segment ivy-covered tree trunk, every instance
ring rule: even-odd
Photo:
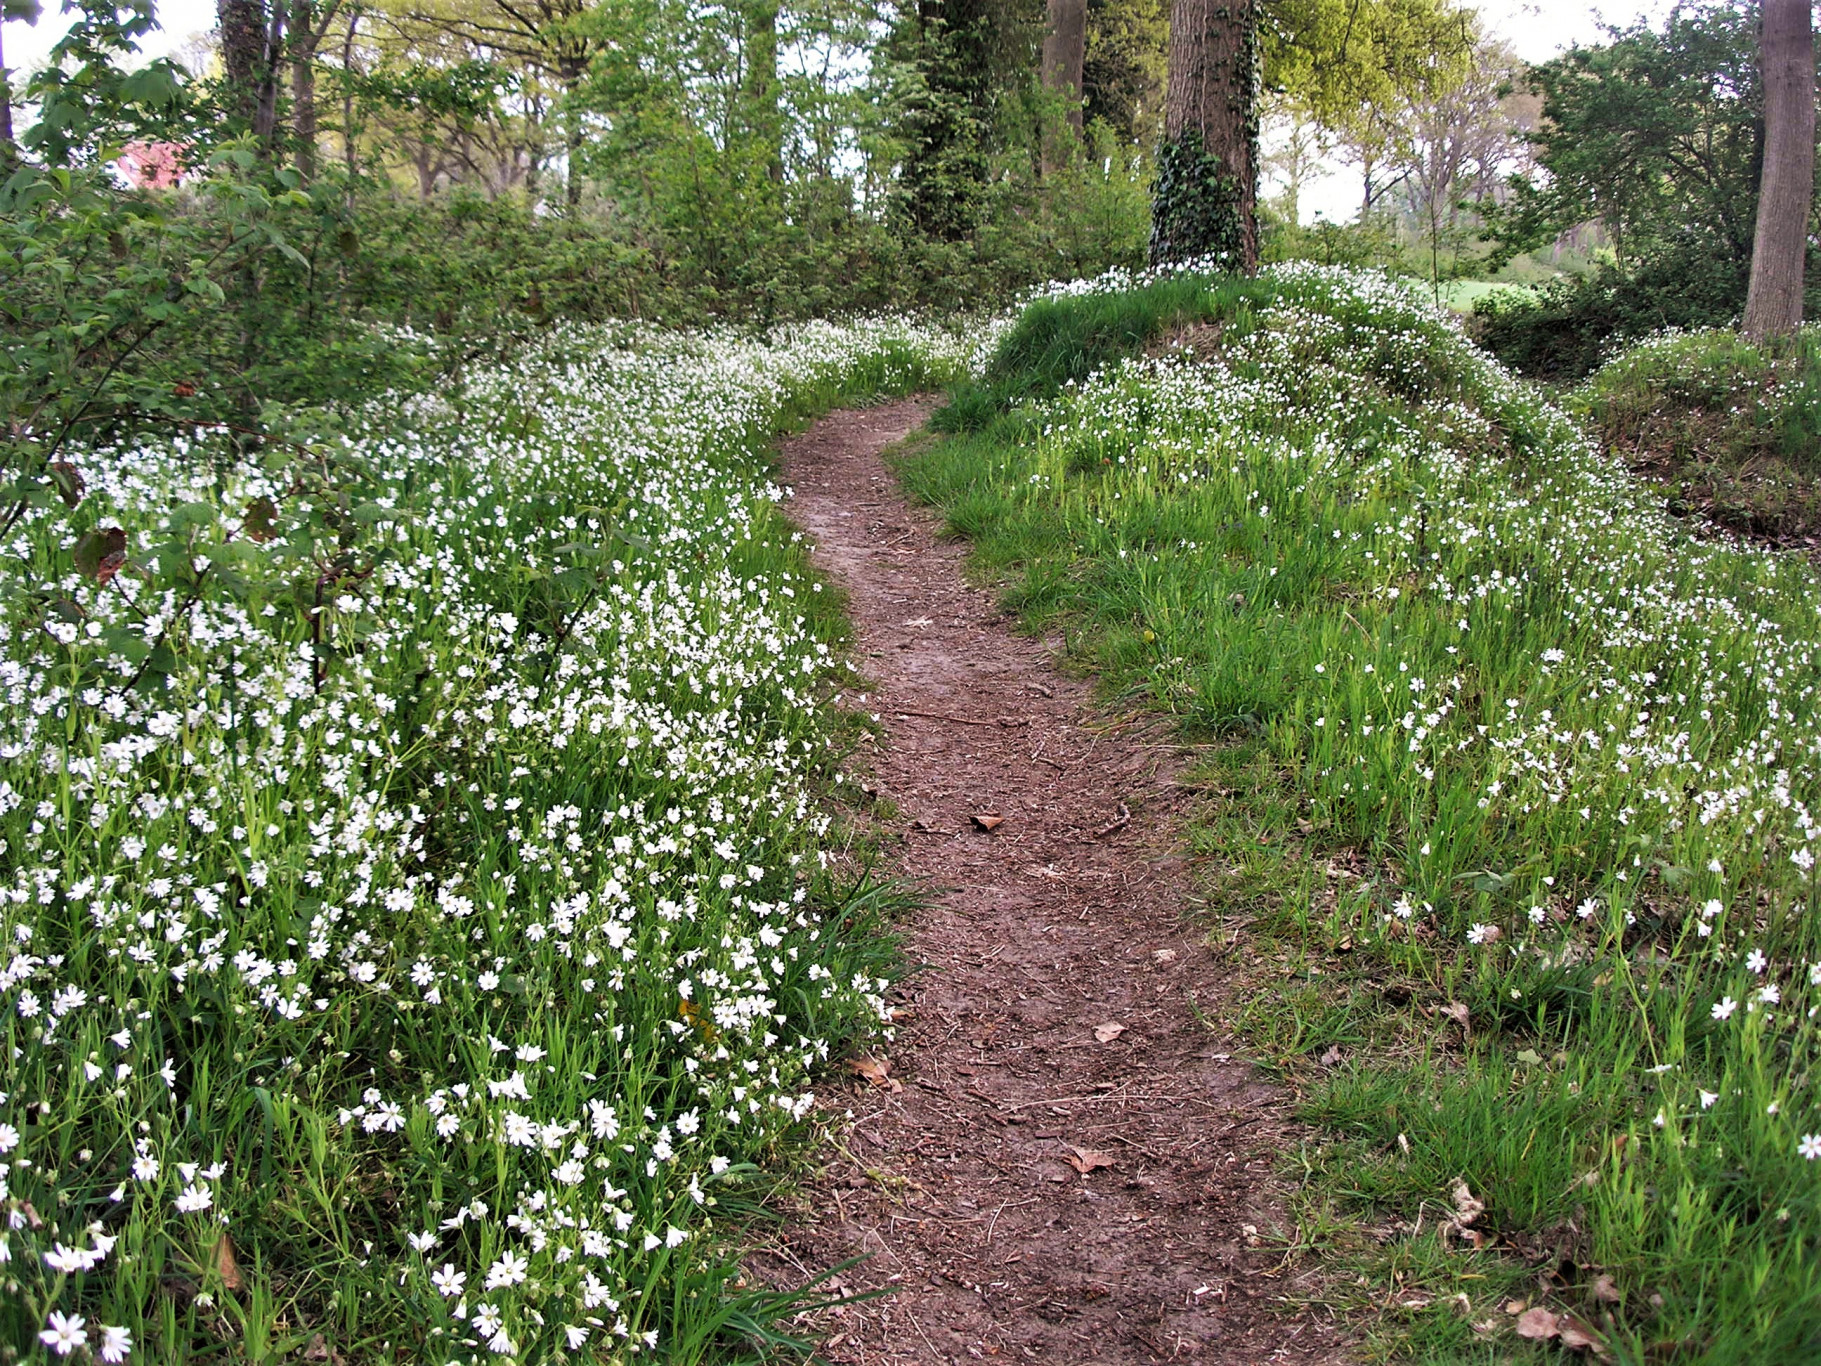
[[[1815,63],[1811,0],[1762,0],[1760,58],[1764,92],[1764,150],[1743,332],[1757,339],[1784,336],[1794,332],[1802,318],[1804,265],[1813,200],[1816,150]]]
[[[1223,257],[1232,269],[1248,273],[1256,269],[1258,257],[1256,213],[1259,57],[1257,0],[1172,0],[1164,132],[1153,199],[1153,222],[1150,252],[1153,263],[1183,261],[1211,255]]]
[[[1045,88],[1068,103],[1067,122],[1078,140],[1084,130],[1082,100],[1087,28],[1087,0],[1047,0],[1048,23],[1041,52],[1041,76]],[[1046,172],[1065,159],[1060,153],[1064,150],[1045,143],[1044,158]]]
[[[779,0],[751,0],[745,7],[746,59],[742,92],[748,131],[764,158],[768,177],[773,184],[781,184],[784,178],[783,128],[778,71],[778,36]]]
[[[963,239],[974,229],[988,173],[987,136],[991,123],[993,80],[991,18],[987,0],[920,0],[916,17],[913,61],[920,75],[920,86],[906,103],[898,130],[908,146],[898,176],[904,213],[918,232],[947,240]]]
[[[313,0],[293,0],[293,28],[288,55],[291,68],[293,152],[295,168],[307,182],[315,176],[318,118],[315,91],[314,56],[321,32],[317,27]]]
[[[264,152],[272,152],[276,141],[278,96],[287,30],[286,0],[273,0],[269,8],[265,0],[217,0],[219,43],[229,118],[238,129],[252,131]]]
[[[5,66],[3,46],[0,46],[0,168],[10,168],[17,159],[17,146],[15,138],[12,113],[12,93]]]

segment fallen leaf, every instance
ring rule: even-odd
[[[1612,1277],[1608,1274],[1602,1274],[1594,1281],[1593,1292],[1596,1300],[1607,1303],[1618,1303],[1622,1299],[1622,1295]]]
[[[1464,1035],[1470,1035],[1470,1009],[1464,1002],[1451,1001],[1437,1008],[1440,1013],[1455,1021],[1462,1029]]]
[[[1459,1179],[1454,1185],[1451,1191],[1451,1196],[1457,1212],[1456,1222],[1463,1227],[1469,1225],[1483,1213],[1485,1208],[1484,1204],[1473,1196],[1464,1179]]]
[[[1542,1056],[1533,1049],[1527,1048],[1516,1054],[1516,1061],[1527,1066],[1535,1067],[1541,1065],[1543,1061]]]
[[[1073,1145],[1066,1145],[1069,1150],[1066,1160],[1078,1172],[1084,1176],[1097,1169],[1115,1165],[1116,1159],[1110,1154],[1097,1150],[1079,1148]]]
[[[1521,1299],[1511,1299],[1504,1304],[1505,1313],[1514,1316],[1521,1314],[1528,1306],[1527,1300]]]
[[[1603,1356],[1607,1350],[1604,1340],[1588,1325],[1572,1315],[1564,1315],[1559,1321],[1562,1346],[1572,1349],[1587,1349]]]
[[[1096,1040],[1103,1043],[1110,1042],[1126,1031],[1126,1026],[1120,1023],[1109,1021],[1096,1026],[1093,1031]]]
[[[232,1241],[228,1233],[223,1232],[216,1243],[214,1256],[215,1268],[220,1275],[225,1288],[230,1291],[241,1291],[244,1287],[244,1279],[239,1268]]]
[[[1322,1066],[1331,1068],[1338,1065],[1342,1061],[1343,1055],[1341,1049],[1336,1045],[1326,1050],[1320,1057],[1320,1062]]]
[[[973,814],[970,819],[977,828],[986,832],[992,832],[1004,823],[1004,818],[996,813]]]
[[[1165,964],[1176,961],[1177,956],[1176,950],[1166,948],[1153,951],[1152,956],[1154,963]]]
[[[1518,1317],[1516,1331],[1520,1337],[1544,1342],[1559,1335],[1561,1331],[1560,1322],[1556,1314],[1540,1306],[1528,1310]]]
[[[889,1084],[889,1063],[871,1055],[864,1054],[848,1059],[847,1064],[851,1071],[876,1086],[885,1086]]]

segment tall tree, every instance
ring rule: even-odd
[[[319,121],[316,94],[316,54],[341,10],[342,0],[328,0],[318,7],[316,0],[292,0],[284,55],[290,66],[292,108],[291,115],[294,160],[297,171],[308,181],[315,173]]]
[[[1804,263],[1814,191],[1816,118],[1815,99],[1816,75],[1811,0],[1761,0],[1760,61],[1764,94],[1764,147],[1743,332],[1763,339],[1790,334],[1799,324],[1802,316]]]
[[[898,183],[899,200],[910,225],[920,233],[946,240],[964,239],[974,228],[986,187],[998,70],[998,16],[990,0],[919,0],[898,36],[909,57],[905,64],[911,78],[901,99],[897,131],[905,146]]]
[[[742,90],[747,135],[753,139],[765,159],[768,178],[774,184],[782,183],[784,176],[784,124],[778,66],[780,0],[748,0],[743,9],[745,45]]]
[[[0,38],[0,165],[9,165],[15,160],[17,152],[12,115],[12,95],[7,70],[4,63],[3,38]],[[0,17],[11,18],[10,12]],[[0,32],[4,24],[0,23]]]
[[[1048,25],[1044,37],[1041,56],[1041,75],[1044,86],[1056,96],[1067,102],[1067,121],[1078,138],[1083,130],[1082,94],[1087,35],[1087,0],[1047,0]]]
[[[1256,213],[1259,61],[1258,0],[1172,0],[1164,136],[1159,152],[1151,245],[1152,262],[1182,261],[1208,255],[1223,256],[1232,268],[1249,273],[1256,268],[1258,256]]]

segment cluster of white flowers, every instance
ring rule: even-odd
[[[220,468],[213,449],[180,441],[85,458],[85,521],[125,530],[129,563],[105,585],[75,570],[63,516],[31,515],[8,536],[0,672],[0,1012],[9,1048],[0,1065],[0,1254],[50,1353],[179,1360],[207,1340],[275,1330],[256,1313],[386,1342],[414,1360],[633,1354],[716,1305],[676,1289],[714,1265],[713,1192],[811,1108],[806,1079],[839,1033],[879,1019],[884,982],[815,908],[827,818],[817,810],[831,626],[764,465],[770,433],[854,384],[889,391],[958,374],[982,344],[904,322],[874,321],[753,338],[574,328],[455,394],[404,398],[336,458],[362,500],[313,520],[285,469]],[[133,566],[183,554],[234,579],[233,590],[184,596]],[[258,1276],[267,1292],[224,1314],[220,1301]],[[278,518],[252,536],[252,505],[266,498]]]

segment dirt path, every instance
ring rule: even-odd
[[[857,1366],[1003,1359],[1069,1363],[1343,1361],[1343,1336],[1325,1320],[1285,1318],[1269,1302],[1297,1291],[1281,1255],[1257,1236],[1280,1222],[1264,1180],[1286,1131],[1280,1104],[1195,1016],[1194,1002],[1217,999],[1223,984],[1202,936],[1184,921],[1185,870],[1169,856],[1178,805],[1174,755],[1161,734],[1111,727],[1091,705],[1089,685],[1054,671],[1043,643],[1014,635],[989,592],[965,584],[962,546],[936,539],[934,520],[903,502],[878,453],[919,426],[928,406],[908,401],[832,416],[784,447],[791,516],[813,537],[819,563],[849,591],[860,653],[887,739],[868,753],[874,787],[898,808],[905,874],[929,880],[936,902],[907,927],[910,955],[928,966],[900,989],[903,1020],[884,1084],[856,1078],[850,1101],[857,1120],[811,1201],[815,1211],[779,1254],[808,1269],[871,1253],[845,1280],[849,1290],[889,1286],[896,1294],[836,1311],[828,1359]],[[1002,818],[990,834],[973,817]]]

